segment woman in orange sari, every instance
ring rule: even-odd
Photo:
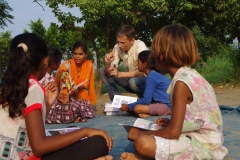
[[[58,70],[54,79],[59,88],[61,93],[59,94],[57,99],[54,103],[46,119],[46,123],[63,123],[82,122],[86,122],[88,118],[95,118],[95,113],[91,105],[96,103],[96,97],[94,87],[94,64],[92,60],[87,60],[87,46],[84,42],[80,41],[74,44],[72,50],[73,58],[63,63]]]
[[[94,86],[94,63],[92,60],[88,60],[86,59],[88,55],[87,51],[88,51],[87,45],[84,42],[80,41],[76,42],[73,46],[72,52],[73,58],[63,63],[58,70],[56,75],[55,77],[55,81],[61,90],[61,93],[64,93],[69,95],[69,99],[72,100],[86,100],[90,102],[90,104],[96,104],[96,98]],[[82,85],[78,86],[78,85],[82,83],[84,83]]]

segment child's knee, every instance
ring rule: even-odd
[[[128,84],[131,90],[137,93],[143,94],[143,93],[145,89],[145,80],[137,77],[133,77],[135,78],[131,78],[128,80]]]
[[[130,89],[134,91],[138,90],[137,89],[137,86],[135,82],[134,78],[130,78],[128,82],[129,84]]]
[[[134,142],[134,147],[137,152],[137,153],[141,153],[146,151],[148,148],[148,143],[146,138],[144,137],[147,135],[141,135],[143,136],[139,136]]]
[[[155,157],[156,146],[156,142],[154,137],[149,135],[142,135],[138,137],[134,142],[134,148],[138,154],[146,157],[153,158]]]

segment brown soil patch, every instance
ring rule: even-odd
[[[214,87],[215,93],[217,97],[218,104],[220,105],[233,106],[233,107],[240,106],[240,87],[228,86],[217,86],[219,87]]]

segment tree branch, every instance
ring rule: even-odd
[[[44,7],[37,1],[39,0],[33,0],[33,2],[35,2],[43,8],[43,11],[45,11]]]
[[[81,32],[88,37],[91,42],[93,46],[94,51],[95,49],[96,54],[98,54],[99,49],[98,49],[96,44],[93,38],[91,37],[93,36],[91,36],[84,31],[81,27],[72,26],[68,26],[69,28],[73,28],[80,31]]]
[[[225,23],[227,24],[239,30],[240,30],[240,28],[236,26],[229,23]]]

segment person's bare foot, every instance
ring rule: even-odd
[[[120,160],[137,160],[135,156],[135,154],[127,152],[125,152],[121,154]]]
[[[100,157],[94,160],[113,160],[113,157],[110,155],[105,155],[107,156]]]
[[[121,155],[120,160],[153,160],[155,159],[144,158],[137,154],[135,154],[128,152],[123,152]]]
[[[144,114],[139,114],[137,115],[141,118],[145,118],[150,117],[153,115],[142,113]]]
[[[78,123],[81,119],[81,117],[77,117],[77,119],[73,122]]]

